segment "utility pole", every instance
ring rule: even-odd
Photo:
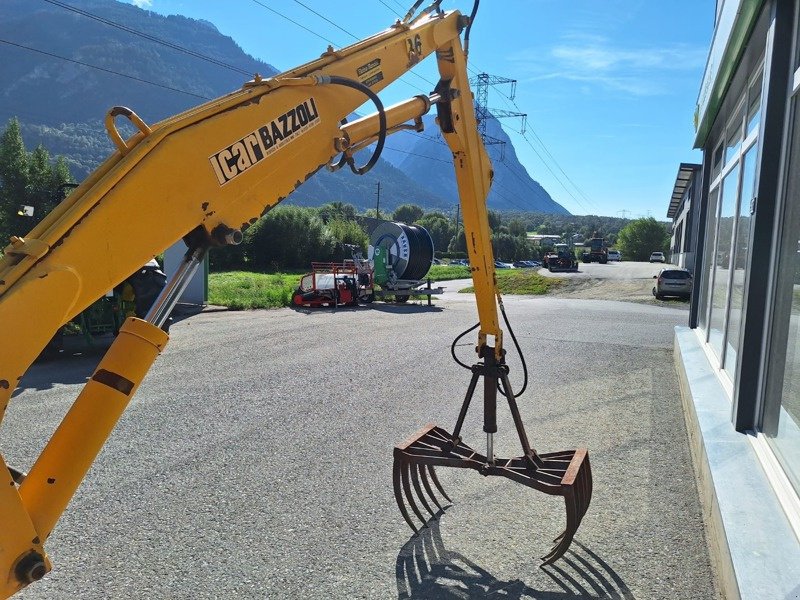
[[[380,197],[380,189],[381,185],[379,180],[377,183],[377,190],[376,194],[377,198],[376,207],[376,218],[380,219],[379,207]]]
[[[622,218],[625,219],[627,214],[629,214],[631,211],[623,209],[623,210],[618,211],[618,214],[621,214]]]

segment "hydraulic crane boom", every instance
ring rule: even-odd
[[[25,237],[13,237],[0,263],[0,318],[7,342],[0,346],[0,420],[20,379],[58,328],[138,268],[181,238],[189,248],[182,268],[165,289],[145,319],[130,318],[27,475],[14,468],[0,469],[0,597],[7,597],[51,570],[43,545],[156,357],[165,348],[168,337],[160,328],[192,272],[209,247],[240,243],[242,232],[323,166],[337,168],[349,163],[355,172],[365,172],[375,161],[356,168],[352,158],[355,151],[376,141],[378,154],[387,134],[406,127],[436,104],[439,124],[453,155],[480,322],[477,349],[487,364],[505,364],[486,202],[492,175],[490,161],[479,138],[460,35],[471,20],[457,12],[442,12],[437,1],[415,18],[411,18],[421,2],[390,28],[340,51],[329,48],[319,59],[266,80],[257,76],[241,89],[151,126],[127,108],[115,107],[106,115],[106,128],[118,150]],[[435,53],[441,80],[433,92],[384,109],[376,94],[424,58]],[[343,120],[369,98],[378,106],[378,113],[343,126]],[[126,141],[117,131],[116,119],[126,118],[139,130]]]

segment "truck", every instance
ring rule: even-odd
[[[546,268],[551,272],[574,272],[578,270],[578,262],[575,257],[573,249],[566,243],[556,243],[550,251],[545,254],[542,266]]]
[[[334,170],[346,167],[361,176],[376,164],[389,134],[409,128],[420,130],[423,115],[435,106],[438,126],[452,154],[479,322],[456,337],[451,346],[474,331],[475,362],[470,365],[452,356],[472,377],[452,431],[430,423],[394,447],[391,484],[401,516],[414,531],[436,516],[432,507],[448,499],[433,468],[469,469],[483,476],[502,477],[565,501],[566,526],[542,561],[549,565],[566,553],[588,509],[592,493],[592,475],[587,448],[538,453],[529,442],[516,400],[527,387],[527,369],[523,367],[523,385],[517,392],[511,387],[503,333],[507,331],[522,355],[497,288],[486,200],[492,180],[492,165],[479,134],[467,68],[469,35],[478,11],[476,0],[469,16],[442,9],[438,0],[421,10],[418,0],[403,17],[378,33],[341,49],[328,48],[320,57],[267,79],[257,75],[237,90],[158,123],[148,124],[129,107],[114,106],[105,114],[105,128],[116,150],[27,235],[13,235],[0,260],[0,321],[6,343],[0,345],[0,419],[4,414],[22,377],[59,327],[179,239],[187,245],[186,255],[143,318],[130,316],[31,467],[5,464],[0,473],[0,596],[7,597],[45,576],[53,568],[44,546],[91,466],[159,354],[166,352],[170,334],[161,328],[210,248],[242,243],[243,232],[325,164]],[[385,108],[378,94],[428,56],[434,56],[440,79],[432,91]],[[519,455],[504,458],[495,454],[498,396],[507,402],[519,443]],[[473,450],[461,435],[475,390],[481,393],[486,453]],[[377,111],[351,121],[346,119],[368,99]],[[131,124],[135,132],[125,139],[116,125],[121,118]],[[371,158],[357,165],[355,152],[373,146]],[[281,418],[297,418],[293,406]],[[213,372],[215,365],[196,365]]]
[[[608,261],[608,249],[605,238],[599,237],[594,237],[584,242],[585,250],[582,252],[581,259],[584,263],[598,262],[605,265]]]

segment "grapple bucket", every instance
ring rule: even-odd
[[[551,564],[566,552],[590,504],[592,491],[592,476],[587,449],[581,449],[535,455],[538,460],[523,456],[509,459],[497,458],[492,462],[462,442],[453,443],[453,438],[446,430],[429,423],[410,438],[394,448],[393,483],[396,500],[401,513],[408,524],[416,533],[418,529],[408,507],[424,527],[429,518],[437,516],[431,505],[443,510],[442,505],[433,490],[433,486],[443,498],[452,503],[436,476],[435,467],[442,466],[473,469],[486,476],[497,475],[505,477],[545,493],[564,497],[567,515],[565,530],[554,540],[555,546],[542,559],[544,564]],[[420,504],[429,515],[424,516]]]
[[[416,534],[419,530],[413,516],[424,526],[437,515],[432,506],[444,510],[433,488],[448,502],[452,502],[442,487],[436,475],[435,467],[448,467],[473,469],[485,476],[502,476],[547,494],[564,496],[567,516],[565,530],[554,540],[555,544],[549,553],[542,557],[543,565],[551,564],[567,551],[589,507],[592,494],[592,476],[588,453],[585,448],[558,452],[538,454],[529,444],[515,398],[508,382],[506,368],[489,363],[473,366],[473,377],[453,434],[433,424],[428,424],[394,449],[393,484],[396,501],[403,517]],[[522,455],[514,458],[493,457],[492,434],[497,431],[495,407],[498,379],[510,407],[522,448]],[[484,430],[488,435],[487,456],[477,452],[461,441],[460,431],[478,380],[481,375],[487,379],[484,388]],[[429,514],[424,515],[420,506]]]

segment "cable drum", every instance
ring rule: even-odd
[[[423,278],[428,272],[434,256],[434,248],[431,236],[423,227],[396,222],[385,221],[379,224],[370,234],[369,259],[373,259],[375,246],[385,248],[388,252],[390,266],[399,279],[417,280]]]

